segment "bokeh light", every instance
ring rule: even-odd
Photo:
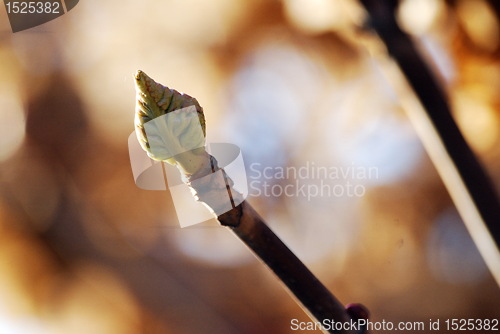
[[[488,269],[467,231],[456,210],[451,209],[447,209],[440,214],[436,219],[436,223],[430,232],[428,243],[427,256],[429,264],[433,273],[438,279],[450,282],[456,284],[476,284],[485,278]]]
[[[21,148],[25,135],[25,118],[22,107],[22,102],[16,93],[4,86],[3,94],[0,94],[0,118],[3,120],[0,123],[0,133],[2,133],[2,139],[0,142],[0,162],[7,160]]]

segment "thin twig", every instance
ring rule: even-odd
[[[222,226],[228,227],[244,244],[248,246],[261,261],[268,266],[285,285],[297,301],[312,318],[325,325],[324,333],[354,334],[358,332],[351,330],[337,330],[328,328],[332,322],[337,323],[350,323],[351,317],[344,307],[332,294],[279,238],[267,225],[260,216],[247,201],[242,199],[237,190],[233,188],[233,182],[227,175],[224,170],[219,168],[216,159],[207,153],[210,163],[199,169],[196,174],[186,176],[188,185],[192,188],[197,199],[206,204],[215,211],[218,206],[229,198],[232,206],[231,210],[218,215],[218,219]],[[223,175],[224,183],[220,182],[220,175]],[[365,315],[359,316],[366,319],[368,315],[367,310]],[[200,178],[205,181],[198,182]],[[235,202],[240,204],[235,206]]]
[[[288,288],[289,290],[317,322],[332,321],[345,323],[351,321],[343,306],[330,292],[269,228],[262,219],[245,200],[242,204],[230,211],[217,217],[222,225],[230,228],[257,256],[263,262],[269,267]],[[327,333],[353,333],[349,331],[342,331],[336,332],[332,330]]]
[[[426,63],[422,59],[409,36],[400,29],[395,19],[395,12],[398,2],[393,0],[360,0],[370,15],[369,24],[378,34],[419,101],[407,105],[407,111],[415,126],[427,150],[447,188],[473,239],[496,280],[500,285],[500,253],[498,247],[500,240],[500,202],[491,181],[465,140],[453,118],[446,97]]]

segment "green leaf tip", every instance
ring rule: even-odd
[[[203,109],[195,98],[164,86],[156,82],[140,69],[135,73],[136,99],[136,103],[135,124],[137,137],[143,149],[150,153],[150,147],[144,126],[144,124],[156,118],[171,112],[191,106],[195,106],[204,136],[206,135],[205,118],[204,119]]]

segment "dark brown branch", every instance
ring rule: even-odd
[[[432,124],[433,130],[439,140],[435,145],[442,145],[446,151],[448,158],[445,163],[449,163],[451,168],[456,170],[460,179],[463,183],[471,201],[470,206],[476,209],[482,219],[474,221],[475,227],[482,230],[485,226],[490,234],[497,250],[500,242],[500,201],[491,181],[465,140],[453,118],[445,95],[431,71],[418,52],[410,37],[401,30],[395,19],[395,11],[399,1],[393,0],[360,0],[369,13],[369,26],[376,31],[384,43],[389,53],[396,62],[423,107],[423,111]]]
[[[258,214],[245,200],[241,205],[226,213],[219,216],[218,218],[222,225],[229,227],[279,278],[302,305],[314,318],[321,322],[325,320],[333,320],[337,322],[349,322],[350,318],[343,306],[330,292],[269,228]],[[329,331],[329,333],[354,333],[346,331]]]

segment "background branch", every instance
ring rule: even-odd
[[[443,180],[475,243],[496,280],[500,284],[500,254],[498,248],[500,240],[500,202],[491,181],[465,140],[454,120],[445,95],[426,63],[422,59],[410,37],[399,28],[395,18],[395,11],[399,2],[394,1],[362,0],[361,2],[369,13],[369,24],[378,34],[385,45],[388,52],[395,61],[417,98],[421,107],[414,103],[408,112],[413,121],[421,123],[415,125],[428,152]]]

